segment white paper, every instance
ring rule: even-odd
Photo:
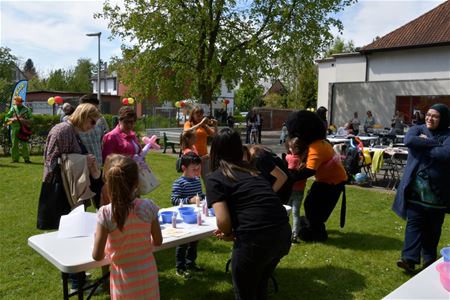
[[[72,211],[67,215],[61,216],[58,234],[58,238],[70,238],[86,236],[90,236],[94,235],[96,228],[96,213],[84,212],[84,206],[80,205]]]

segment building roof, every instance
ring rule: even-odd
[[[287,89],[285,87],[279,79],[277,79],[268,90],[265,94],[264,96],[265,96],[271,93],[275,93],[280,95],[284,95],[287,93]]]
[[[448,0],[435,8],[395,30],[367,45],[359,49],[360,52],[373,52],[391,50],[413,48],[419,48],[450,45],[450,0]]]

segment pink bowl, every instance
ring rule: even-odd
[[[440,273],[440,280],[442,285],[446,290],[450,292],[450,262],[441,262],[436,266],[436,270]]]

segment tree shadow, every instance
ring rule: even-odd
[[[403,242],[398,239],[385,236],[367,233],[347,232],[341,232],[337,230],[328,230],[329,238],[324,244],[331,245],[343,249],[370,250],[394,250],[401,249]]]
[[[20,167],[16,164],[0,164],[0,167],[3,168],[18,168]]]

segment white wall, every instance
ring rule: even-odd
[[[336,82],[336,70],[335,66],[336,62],[333,58],[333,60],[328,60],[321,62],[319,62],[318,67],[318,97],[317,106],[319,107],[321,106],[328,107],[328,95],[329,83]]]
[[[390,81],[376,82],[342,83],[335,83],[335,99],[332,108],[332,122],[339,126],[350,120],[353,116],[353,112],[358,112],[361,123],[364,122],[367,110],[371,110],[378,123],[386,127],[390,127],[390,122],[394,114],[396,98],[398,96],[406,96],[410,95],[415,96],[450,95],[450,79],[435,79],[433,80]]]
[[[450,46],[445,47],[439,47],[415,49],[373,53],[368,55],[369,63],[368,69],[369,77],[369,81],[398,80],[436,79],[450,78]]]

